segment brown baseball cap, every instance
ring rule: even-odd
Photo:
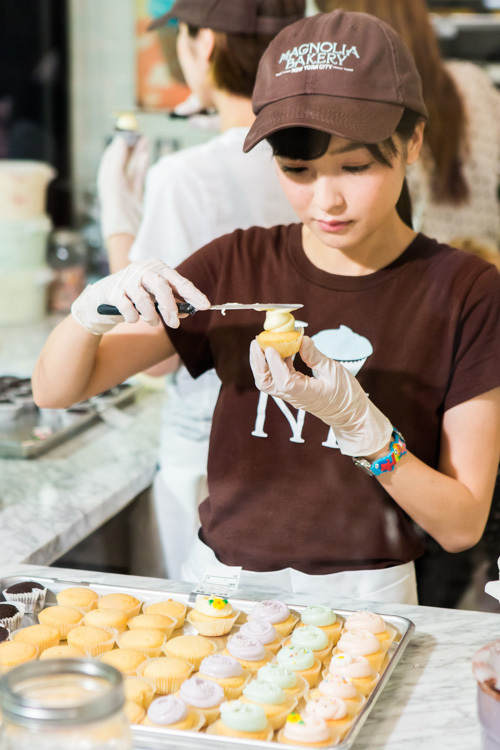
[[[278,130],[293,127],[306,127],[321,130],[347,139],[364,143],[379,143],[394,133],[405,108],[409,108],[427,119],[428,114],[422,95],[421,80],[411,53],[400,35],[388,24],[369,14],[337,10],[330,13],[321,13],[301,20],[289,26],[276,36],[264,53],[260,62],[252,102],[256,119],[245,140],[244,151],[249,151],[259,142]]]
[[[275,16],[258,14],[263,0],[176,0],[171,10],[157,19],[149,26],[148,30],[158,29],[174,19],[197,27],[206,28],[225,33],[250,35],[275,35],[286,26],[302,18],[305,12],[305,0],[285,0],[285,14]]]

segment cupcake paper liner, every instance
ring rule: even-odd
[[[32,614],[38,609],[42,609],[44,606],[47,589],[45,588],[41,589],[35,588],[30,592],[13,594],[9,593],[5,590],[2,591],[4,597],[6,601],[15,604],[19,602],[24,605],[26,614]]]
[[[233,610],[233,616],[229,617],[219,618],[215,617],[210,620],[192,620],[192,614],[193,610],[187,614],[186,619],[197,631],[201,635],[211,637],[223,636],[228,634],[234,625],[240,614],[240,610]]]
[[[142,608],[142,612],[145,614],[164,614],[177,622],[173,630],[181,629],[184,624],[185,619],[187,612],[187,606],[183,601],[176,599],[172,600],[184,606],[184,612],[180,616],[176,617],[164,611],[152,612],[147,611],[149,607],[154,607],[158,605],[166,603],[170,597],[165,598],[165,597],[151,599],[144,602]]]
[[[164,676],[160,675],[156,676],[150,674],[146,675],[145,670],[148,664],[156,660],[153,658],[151,659],[147,659],[138,666],[136,673],[137,676],[144,677],[155,685],[155,692],[160,695],[168,694],[177,691],[180,687],[182,683],[190,677],[193,671],[193,666],[185,662],[188,668],[185,673],[178,675],[168,675]]]
[[[25,613],[25,605],[19,601],[14,602],[7,602],[17,607],[18,613],[12,617],[4,618],[0,618],[0,627],[5,627],[11,632],[20,628],[21,628],[22,621]]]

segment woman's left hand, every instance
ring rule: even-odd
[[[355,377],[340,363],[325,356],[316,348],[309,337],[304,336],[299,353],[302,359],[314,372],[317,377],[310,377],[294,370],[291,358],[284,360],[273,348],[267,348],[264,354],[256,340],[252,341],[250,349],[250,362],[257,388],[272,396],[280,398],[297,408],[306,410],[332,427],[342,453],[352,456],[371,456],[389,445],[393,427],[390,421],[370,400]]]

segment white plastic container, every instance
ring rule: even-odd
[[[0,219],[0,271],[2,275],[7,271],[33,270],[46,265],[48,239],[52,226],[51,221],[47,215],[31,219]]]
[[[54,273],[48,268],[39,268],[34,270],[14,271],[8,271],[0,273],[0,326],[12,325],[39,322],[47,313],[47,294],[48,284]]]
[[[55,169],[46,162],[25,160],[9,160],[1,159],[0,164],[0,219],[34,218],[45,214],[47,185],[56,175]]]

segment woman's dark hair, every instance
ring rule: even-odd
[[[215,84],[219,89],[241,97],[251,98],[261,57],[275,35],[230,34],[214,31],[215,42],[211,58],[212,72]],[[257,15],[266,17],[277,18],[294,17],[304,12],[304,0],[261,0]],[[188,26],[189,35],[195,38],[198,33],[199,27]]]
[[[316,159],[324,155],[328,149],[331,138],[331,134],[324,131],[301,127],[293,127],[278,131],[267,138],[275,155],[286,159],[307,161]],[[392,160],[399,152],[392,136],[381,143],[373,144],[363,144],[377,161],[387,166],[392,167]],[[418,114],[406,108],[395,132],[406,144],[414,132],[416,125],[421,118]],[[410,195],[406,178],[396,207],[398,214],[404,223],[412,229],[412,209]]]
[[[470,196],[470,190],[463,168],[463,160],[469,149],[467,113],[459,90],[442,57],[437,37],[432,24],[426,0],[316,0],[320,11],[328,12],[341,8],[345,10],[369,13],[390,24],[403,38],[413,55],[422,81],[423,97],[429,113],[429,120],[425,130],[423,157],[430,156],[434,167],[433,172],[432,192],[435,201],[460,205],[467,202]]]

